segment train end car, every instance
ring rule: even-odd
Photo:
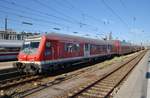
[[[29,38],[25,40],[22,48],[18,56],[18,62],[14,63],[14,67],[15,67],[19,70],[28,73],[41,73],[45,71],[49,71],[57,68],[58,67],[63,67],[63,66],[59,64],[70,63],[71,63],[79,61],[94,60],[100,57],[110,56],[111,55],[115,55],[116,53],[115,47],[113,42],[112,41],[108,41],[93,39],[86,38],[75,36],[67,35],[63,34],[51,33],[50,34],[39,36],[34,36]]]
[[[29,73],[37,73],[50,72],[53,70],[66,67],[66,65],[71,64],[77,62],[95,61],[95,60],[108,57],[115,55],[121,55],[129,53],[131,53],[133,50],[131,46],[131,44],[123,44],[118,40],[102,40],[87,38],[76,36],[69,35],[63,34],[53,33],[49,33],[51,34],[48,34],[40,36],[34,36],[30,37],[24,41],[23,46],[18,56],[18,62],[14,63],[14,67],[15,67],[22,72]]]

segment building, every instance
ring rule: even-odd
[[[30,33],[22,32],[18,33],[10,29],[11,30],[7,30],[7,32],[2,30],[0,32],[0,39],[9,40],[23,40],[29,36],[37,35],[40,33]]]

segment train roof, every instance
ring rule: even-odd
[[[64,41],[67,42],[65,41],[70,42],[78,42],[83,43],[98,44],[107,44],[105,43],[110,44],[115,44],[113,43],[120,40],[103,40],[90,38],[82,37],[74,35],[64,34],[56,33],[52,32],[47,34],[41,35],[39,35],[31,36],[24,40],[39,40],[43,37],[45,37],[49,39],[54,40]]]
[[[14,47],[21,47],[23,43],[23,40],[4,40],[0,39],[0,47],[9,47],[13,48]]]
[[[102,44],[106,44],[106,43],[110,44],[114,44],[112,43],[116,41],[109,41],[111,40],[104,41],[106,40],[95,39],[83,37],[72,35],[65,34],[53,33],[48,33],[50,34],[46,34],[45,37],[49,39],[56,40],[64,41],[73,42],[80,42],[87,43],[100,44],[101,43]]]
[[[63,34],[51,32],[51,33],[46,34],[42,35],[37,35],[31,36],[24,40],[39,40],[43,37],[45,37],[52,40],[56,40],[68,42],[78,42],[83,43],[98,44],[111,44],[120,43],[120,45],[125,46],[137,46],[135,45],[124,41],[116,40],[105,40],[95,39],[83,37],[77,36],[75,35]]]

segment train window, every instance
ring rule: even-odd
[[[94,47],[94,45],[91,45],[90,48],[91,51]]]
[[[85,44],[85,51],[89,51],[89,44]]]
[[[46,42],[45,51],[45,56],[47,56],[51,55],[52,51],[51,44],[51,42]]]
[[[26,41],[26,43],[25,41],[21,50],[22,52],[30,54],[33,54],[37,52],[39,45],[40,42],[38,41]]]
[[[64,48],[64,50],[68,52],[79,51],[80,49],[80,45],[78,44],[69,43],[65,43]]]
[[[46,48],[50,48],[51,47],[51,43],[50,42],[46,42]]]
[[[41,42],[24,42],[23,49],[28,48],[38,48],[39,47],[39,43]]]
[[[24,42],[22,49],[25,49],[30,47],[30,42]]]
[[[39,42],[31,42],[30,47],[33,48],[38,48],[39,46]]]
[[[64,51],[67,51],[67,44],[64,44]]]
[[[71,43],[65,43],[64,47],[65,49],[65,51],[70,52],[73,50],[71,49],[72,47]]]
[[[108,45],[108,49],[112,50],[112,45]]]
[[[74,44],[73,47],[74,52],[75,51],[79,51],[80,49],[80,45],[78,44]]]

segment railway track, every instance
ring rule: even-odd
[[[58,84],[66,80],[68,80],[74,77],[78,77],[76,76],[83,74],[81,73],[87,72],[93,68],[86,68],[86,69],[78,71],[74,73],[68,75],[64,74],[57,77],[58,76],[54,77],[46,76],[38,76],[28,75],[30,76],[25,75],[18,77],[17,77],[13,79],[4,80],[3,82],[0,82],[0,90],[2,90],[2,93],[1,95],[15,96],[23,97],[29,94],[40,90],[45,88],[46,87],[50,87],[50,86]],[[19,89],[15,86],[20,85],[19,87],[22,89],[25,89],[22,91],[18,91],[20,92],[14,91],[13,93],[13,90],[10,94],[6,93],[8,94],[3,93],[3,92],[8,90],[9,91],[10,89],[10,92],[12,88],[16,88]],[[37,83],[36,86],[32,87],[30,85],[30,88],[22,88],[25,87],[21,85],[24,85],[26,83],[31,84],[32,82]],[[48,78],[50,77],[50,79],[51,80],[48,80],[45,82],[44,83],[42,79],[44,79]],[[76,93],[76,94],[72,93],[73,96],[69,96],[72,97],[77,96],[79,95],[76,95],[81,93]]]
[[[15,77],[19,72],[14,70],[15,71],[9,72],[0,73],[0,82],[7,79],[11,77]]]
[[[6,89],[14,86],[20,84],[27,82],[29,82],[44,78],[49,77],[48,75],[44,76],[44,75],[39,76],[41,75],[36,75],[36,76],[32,74],[28,75],[22,73],[22,74],[18,71],[14,69],[12,70],[8,70],[7,72],[7,70],[1,73],[0,74],[0,91],[2,89]],[[60,73],[53,73],[50,75],[54,76],[52,75],[58,74]],[[59,77],[55,79],[58,80],[60,79],[57,79],[61,77]],[[80,64],[86,64],[84,63],[86,62],[82,63]],[[71,77],[74,75],[69,76]],[[78,74],[80,74],[79,72]],[[62,76],[63,78],[63,75]]]
[[[0,81],[3,80],[7,79],[11,77],[15,77],[19,72],[15,69],[13,68],[10,68],[6,69],[0,70]]]
[[[89,73],[90,71],[91,73],[91,70],[95,71],[93,70],[99,70],[99,68],[95,66],[93,69],[92,68],[88,68],[88,69],[81,71],[83,72],[78,73],[78,76],[77,73],[73,74],[75,75],[69,78],[68,77],[70,76],[66,76],[66,79],[64,79],[60,82],[56,82],[55,84],[55,81],[50,83],[44,83],[44,85],[43,85],[37,89],[36,90],[34,89],[32,90],[21,94],[21,97],[25,97],[35,92],[37,92],[44,89],[49,87],[53,87],[53,86],[58,84],[62,84],[66,81],[65,80],[67,81],[74,80],[74,78],[78,79],[76,78],[81,78],[82,75],[85,75]],[[50,96],[53,98],[65,98],[72,97],[72,98],[75,96],[71,96],[75,94],[71,93],[71,94],[69,93],[73,91],[74,92],[78,92],[76,91],[78,90],[73,88],[72,90],[68,91],[67,90],[67,94],[65,91],[65,94],[58,94],[55,96]],[[133,57],[126,59],[126,60],[122,65],[125,63],[125,64],[131,61],[132,58],[132,60],[135,59],[136,56],[133,56]],[[79,88],[81,91],[81,87],[76,87]],[[85,87],[85,85],[82,85],[81,83],[81,85]],[[59,91],[58,92],[61,90],[58,88]],[[94,97],[89,97],[91,98],[92,98]],[[89,82],[88,85],[90,84]],[[88,98],[88,97],[84,97],[87,98]]]
[[[145,54],[145,52],[141,54],[140,55],[133,59],[129,62],[125,64],[119,68],[115,70],[107,75],[99,79],[94,81],[91,83],[90,83],[86,86],[82,87],[82,90],[81,87],[77,87],[81,89],[79,90],[75,90],[75,94],[73,91],[71,94],[70,93],[68,97],[71,98],[110,98],[113,96],[111,95],[115,88],[127,77],[134,67],[135,67]]]
[[[69,79],[82,73],[86,70],[88,70],[88,67],[87,69],[81,70],[78,72],[74,74],[70,74],[70,75],[63,74],[57,77],[57,76],[53,78],[53,76],[45,75],[32,75],[32,74],[30,75],[22,74],[15,77],[16,76],[6,79],[0,80],[0,89],[2,94],[0,95],[5,96],[14,96],[14,92],[11,92],[11,94],[5,94],[4,90],[5,91],[6,91],[14,87],[14,88],[18,85],[24,85],[25,83],[29,83],[30,81],[30,83],[34,82],[35,84],[38,83],[38,86],[40,84],[40,87],[34,87],[34,90],[33,88],[27,89],[22,92],[21,92],[16,93],[15,91],[15,96],[18,96],[19,94],[19,97],[21,93],[22,97],[24,93],[28,92],[29,89],[29,91],[33,90],[35,91],[40,89],[44,87],[45,87],[45,83],[40,83],[38,82],[41,80],[45,78],[51,77],[50,81],[46,82],[46,84],[51,85],[57,84],[68,79]],[[10,73],[6,73],[4,74],[8,75],[12,73],[16,73],[15,72],[11,72]]]
[[[20,75],[9,79],[1,80],[0,83],[0,89],[5,89],[15,86],[19,84],[24,84],[22,83],[33,81],[37,79],[40,79],[42,77],[35,75],[37,76],[31,75]]]

